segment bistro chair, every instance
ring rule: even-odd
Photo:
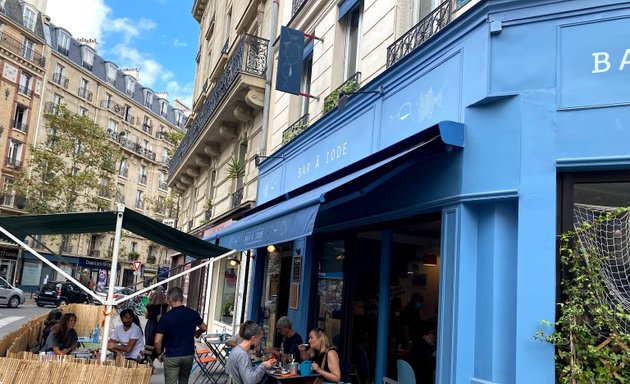
[[[402,359],[397,359],[397,374],[398,376],[396,381],[390,378],[383,377],[383,384],[415,384],[416,382],[415,374],[411,365]]]
[[[199,370],[195,379],[192,384],[201,383],[199,384],[210,383],[216,383],[216,380],[214,378],[214,374],[217,368],[217,357],[212,356],[211,352],[208,348],[200,347],[195,350],[193,372],[198,368]]]

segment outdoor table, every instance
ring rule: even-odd
[[[321,375],[317,373],[311,373],[310,375],[290,374],[276,374],[274,370],[266,370],[266,375],[268,375],[273,382],[280,384],[312,384],[317,383]]]
[[[227,361],[227,357],[231,348],[226,346],[226,341],[232,336],[226,333],[218,333],[216,334],[204,334],[200,337],[208,347],[212,355],[217,359],[215,366],[210,369],[210,375],[211,373],[210,381],[216,382],[220,379],[222,375],[225,375],[225,366]]]

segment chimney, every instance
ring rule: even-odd
[[[97,40],[93,38],[87,39],[89,38],[78,38],[77,41],[88,46],[94,50],[96,51],[98,44]]]
[[[139,75],[140,71],[139,68],[125,68],[120,70],[126,75],[131,75],[137,81],[139,81]]]
[[[161,91],[159,92],[155,92],[155,95],[159,98],[163,99],[168,100],[168,92],[166,91]]]

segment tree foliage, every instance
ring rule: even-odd
[[[561,235],[561,260],[565,273],[561,283],[562,296],[566,299],[558,304],[560,316],[552,332],[546,331],[555,324],[543,320],[540,330],[535,334],[537,339],[556,345],[556,382],[564,384],[590,383],[603,384],[630,382],[630,336],[621,325],[620,320],[630,320],[630,314],[620,305],[613,306],[606,299],[605,293],[608,288],[602,270],[610,255],[603,255],[592,249],[582,247],[577,237],[581,231],[599,230],[599,226],[617,216],[626,214],[630,208],[622,208],[588,222],[582,223],[576,230]]]
[[[107,198],[112,196],[115,190],[115,184],[112,180],[117,162],[121,159],[120,149],[109,141],[104,129],[87,117],[75,115],[62,105],[53,113],[44,114],[47,120],[47,140],[31,148],[29,167],[24,169],[17,175],[14,185],[16,192],[26,196],[28,200],[26,211],[36,214],[72,212],[91,210],[111,209],[111,203]]]

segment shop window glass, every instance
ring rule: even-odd
[[[219,267],[219,271],[222,275],[219,281],[219,285],[217,295],[217,301],[215,313],[215,320],[217,320],[227,324],[232,324],[235,307],[235,297],[237,281],[237,272],[236,268],[230,267],[227,262],[227,258],[223,258],[220,263]]]

